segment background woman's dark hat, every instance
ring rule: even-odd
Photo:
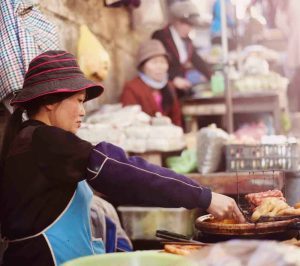
[[[78,92],[86,89],[86,102],[101,95],[104,89],[101,85],[95,83],[85,78],[77,63],[75,56],[65,51],[48,51],[34,58],[29,65],[28,71],[25,76],[23,87],[15,96],[11,101],[11,105],[21,105],[42,96],[56,93],[69,92]]]

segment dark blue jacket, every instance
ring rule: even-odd
[[[207,209],[211,201],[211,191],[207,188],[201,187],[187,177],[175,173],[165,168],[153,165],[138,157],[127,157],[125,153],[121,148],[105,142],[100,143],[94,147],[90,143],[79,138],[74,134],[52,126],[48,126],[38,121],[30,120],[24,123],[13,143],[4,164],[3,175],[0,180],[1,234],[12,241],[25,238],[23,240],[10,243],[8,248],[4,255],[4,265],[53,265],[53,253],[45,237],[57,242],[53,232],[58,232],[62,226],[55,227],[63,219],[67,219],[79,220],[85,210],[84,206],[88,206],[87,196],[85,191],[91,190],[84,183],[88,183],[91,187],[119,204],[127,204],[149,206],[197,208]],[[76,228],[70,222],[70,230],[65,230],[66,234],[58,236],[64,240],[73,239],[79,239],[78,230],[71,230]],[[74,253],[70,253],[68,257],[74,257],[75,253],[83,249],[76,248],[80,243],[69,243],[74,249]],[[74,215],[73,211],[78,212],[78,206],[83,206],[79,216]],[[59,242],[54,245],[59,248],[63,244]],[[83,230],[79,223],[76,227]],[[59,253],[61,249],[57,248],[55,252]],[[90,218],[86,215],[85,223]],[[65,223],[62,227],[69,226]],[[85,205],[81,203],[85,200]]]

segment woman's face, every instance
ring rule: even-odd
[[[85,113],[84,105],[83,105],[86,95],[85,91],[81,91],[62,101],[54,104],[52,106],[49,117],[51,125],[52,125],[73,133],[76,133],[80,126]]]
[[[159,82],[163,81],[166,77],[169,65],[168,66],[168,62],[165,56],[161,55],[160,56],[156,56],[151,58],[144,63],[142,68],[142,72],[154,80]]]
[[[185,38],[189,37],[189,35],[193,29],[193,26],[190,24],[180,20],[176,20],[173,24],[173,25],[175,28],[177,32],[181,38]]]

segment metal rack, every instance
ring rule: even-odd
[[[242,186],[247,184],[248,188],[250,187],[251,193],[256,193],[276,189],[281,190],[284,196],[286,195],[285,190],[285,171],[268,170],[266,171],[262,170],[262,171],[257,170],[255,171],[242,171],[240,172],[236,171],[236,188],[237,202],[238,206],[242,209],[248,209],[246,200],[245,199],[245,194],[240,193]],[[239,179],[239,173],[243,173],[248,172],[248,178]],[[274,178],[279,176],[281,178]]]
[[[230,144],[226,146],[226,171],[241,171],[245,170],[252,171],[254,169],[262,171],[269,170],[287,170],[294,171],[298,169],[298,162],[299,158],[298,153],[299,148],[297,143],[286,143],[282,144],[261,144],[257,145],[241,144]]]

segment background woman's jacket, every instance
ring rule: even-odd
[[[158,106],[154,99],[152,93],[152,89],[144,82],[138,77],[137,77],[132,80],[126,83],[123,90],[121,97],[121,101],[123,105],[133,105],[137,104],[141,106],[143,112],[147,113],[151,116],[155,116],[155,112],[156,113],[160,111]],[[164,89],[169,90],[169,94],[172,98],[172,103],[163,110],[163,114],[171,118],[173,124],[180,126],[182,125],[181,118],[181,112],[179,103],[174,89],[170,83],[168,83],[167,87]]]

